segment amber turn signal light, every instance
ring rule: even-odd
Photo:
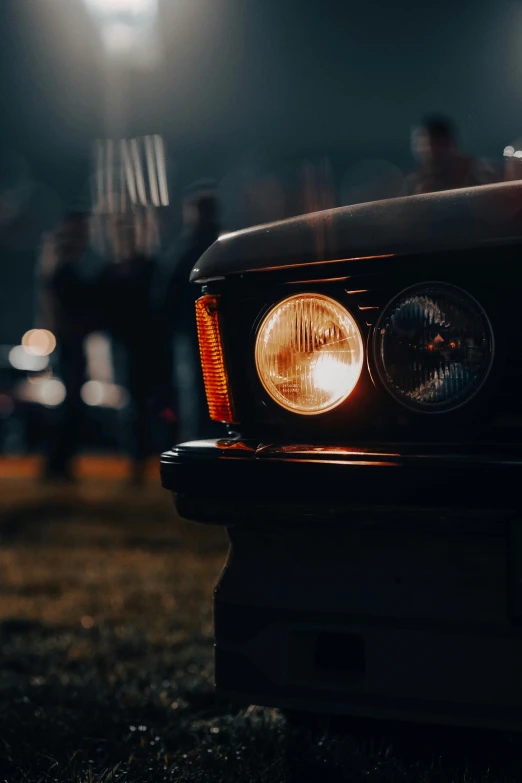
[[[218,310],[219,296],[207,294],[196,300],[196,316],[198,337],[204,382],[210,417],[214,421],[234,423],[235,419],[233,407],[224,360]]]

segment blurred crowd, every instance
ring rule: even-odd
[[[189,274],[197,259],[219,237],[219,203],[210,183],[198,183],[186,193],[183,206],[183,231],[174,247],[161,252],[159,214],[152,208],[136,208],[128,212],[104,216],[72,211],[45,240],[38,269],[38,325],[56,336],[55,368],[65,387],[65,396],[53,426],[46,435],[46,477],[73,480],[72,460],[81,448],[84,412],[82,393],[87,380],[86,339],[93,333],[104,333],[122,362],[124,385],[128,394],[128,416],[124,423],[128,452],[132,461],[132,481],[142,482],[147,457],[151,454],[150,429],[150,408],[161,415],[171,443],[176,439],[186,440],[200,436],[205,418],[204,392],[199,362],[194,307],[195,292],[189,286]],[[212,435],[212,425],[207,423],[205,432]]]
[[[194,308],[197,289],[189,283],[190,270],[221,233],[220,201],[214,181],[199,181],[185,191],[182,206],[182,230],[177,240],[166,247],[164,225],[166,211],[153,206],[132,206],[116,212],[75,210],[65,214],[58,225],[44,236],[37,266],[36,326],[57,340],[51,370],[65,388],[51,425],[44,432],[45,477],[73,480],[73,459],[83,446],[85,431],[85,390],[89,385],[87,346],[91,336],[103,334],[110,345],[111,363],[118,366],[126,393],[125,416],[120,422],[120,433],[132,463],[132,482],[142,482],[147,457],[159,447],[151,436],[151,418],[161,421],[165,447],[176,441],[218,436],[222,431],[208,419],[199,359]],[[298,212],[308,212],[382,197],[418,194],[522,178],[522,152],[516,143],[504,150],[504,166],[468,155],[461,149],[456,128],[445,116],[428,116],[413,129],[411,143],[415,169],[390,190],[390,175],[373,177],[361,169],[364,180],[362,190],[353,176],[338,198],[328,162],[303,166]],[[245,190],[252,204],[257,204],[257,223],[284,216],[277,182],[266,178],[258,190]]]

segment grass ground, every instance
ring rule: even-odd
[[[153,478],[143,489],[129,489],[117,472],[104,480],[88,473],[76,487],[57,490],[23,476],[4,479],[0,485],[0,781],[67,781],[141,783],[145,781],[361,781],[391,783],[395,781],[457,782],[522,780],[522,747],[498,736],[334,724],[324,721],[312,728],[290,728],[279,711],[216,702],[212,689],[212,590],[226,554],[226,539],[222,530],[192,525],[175,518],[169,497]]]

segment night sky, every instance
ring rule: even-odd
[[[0,343],[19,341],[22,332],[32,325],[33,267],[39,228],[50,227],[63,209],[86,197],[90,146],[94,138],[111,134],[108,124],[110,96],[117,94],[121,105],[120,127],[125,136],[158,132],[164,134],[175,179],[173,191],[199,176],[224,177],[243,167],[277,172],[291,161],[328,155],[338,184],[359,161],[378,158],[406,171],[410,168],[409,135],[411,125],[427,111],[449,113],[460,127],[465,150],[501,161],[502,149],[522,134],[522,4],[515,2],[368,2],[363,3],[304,0],[160,0],[163,57],[160,68],[147,74],[110,72],[104,62],[96,30],[81,0],[0,0],[0,92],[2,111],[0,134],[0,188],[15,178],[32,183],[32,221],[28,231],[13,230],[5,204],[0,200]]]

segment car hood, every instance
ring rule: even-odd
[[[201,257],[191,273],[191,281],[202,283],[211,279],[252,272],[335,261],[408,254],[480,245],[522,239],[522,181],[390,199],[313,213],[282,221],[258,226],[221,236]]]

